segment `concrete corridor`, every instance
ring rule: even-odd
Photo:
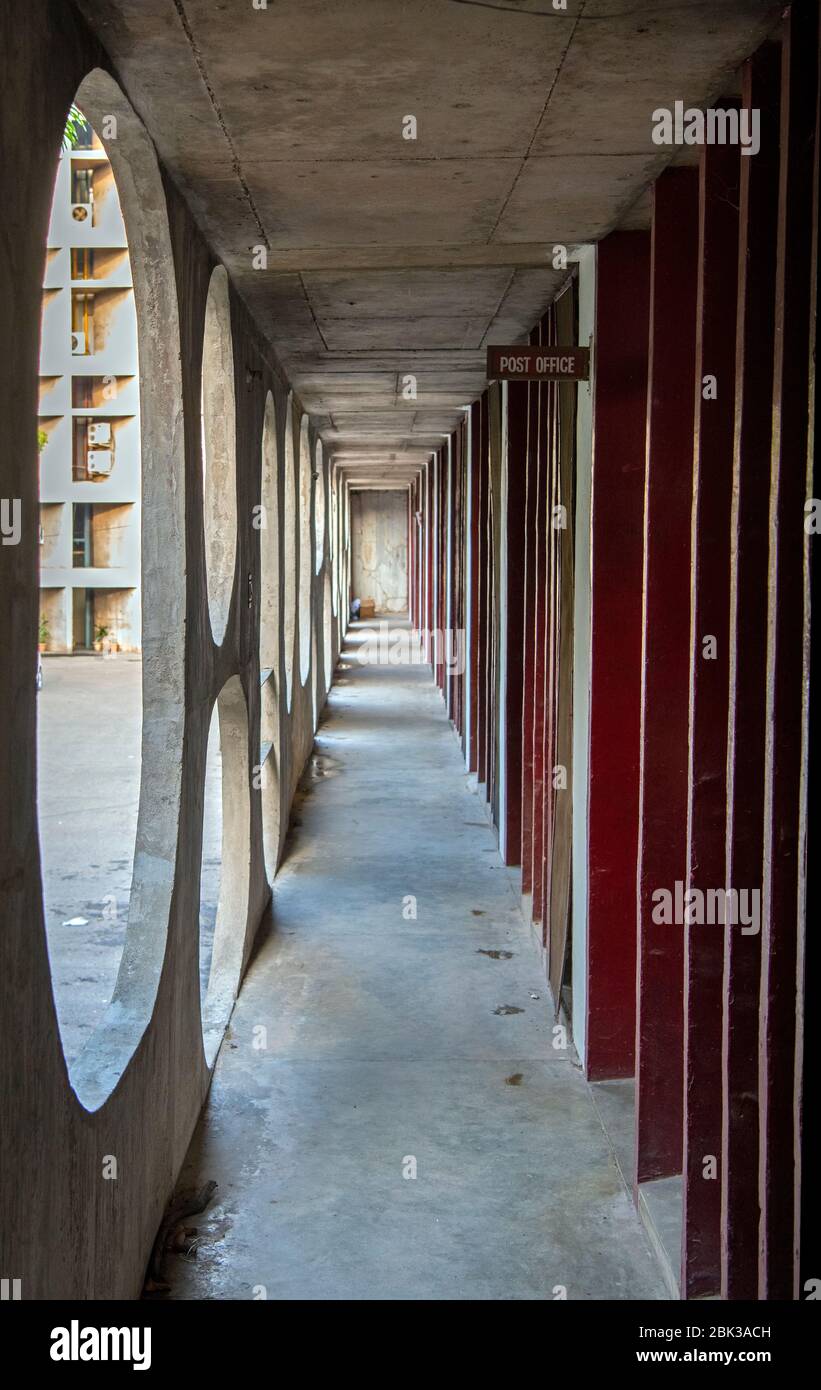
[[[197,1257],[169,1257],[172,1299],[636,1299],[665,1297],[661,1277],[608,1145],[574,1052],[554,1048],[552,1011],[537,947],[522,916],[515,882],[501,863],[482,794],[472,790],[440,695],[425,664],[361,662],[361,648],[375,636],[373,624],[350,628],[294,816],[285,861],[275,883],[274,926],[264,929],[218,1059],[211,1091],[177,1187],[180,1191],[216,1179],[219,1188],[208,1214],[198,1219]]]

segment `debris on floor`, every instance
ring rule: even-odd
[[[171,1253],[186,1254],[190,1257],[196,1254],[196,1239],[199,1228],[186,1226],[186,1219],[207,1210],[218,1184],[212,1180],[205,1184],[200,1191],[182,1194],[172,1202],[162,1222],[153,1247],[143,1291],[144,1295],[170,1292],[171,1286],[165,1275],[166,1256]]]

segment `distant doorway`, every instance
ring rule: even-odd
[[[406,489],[363,490],[351,492],[351,532],[352,566],[351,598],[360,600],[362,617],[380,616],[403,617],[408,616],[408,517],[409,495]]]

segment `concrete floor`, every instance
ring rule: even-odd
[[[48,945],[55,1001],[66,1060],[70,1066],[84,1046],[111,999],[123,950],[131,889],[140,782],[141,696],[142,661],[138,655],[120,654],[110,660],[97,655],[46,657],[43,662],[44,682],[38,697],[38,800],[41,859]],[[219,889],[221,852],[221,768],[217,720],[213,721],[207,762],[201,893],[201,978],[207,981]],[[84,924],[66,925],[82,917]]]
[[[661,1275],[623,1183],[574,1053],[553,1049],[553,1022],[538,954],[503,866],[481,800],[470,790],[456,741],[426,666],[360,665],[349,648],[369,634],[364,623],[350,637],[295,810],[290,844],[276,884],[274,919],[250,967],[217,1063],[211,1093],[179,1182],[180,1191],[216,1179],[216,1200],[198,1224],[197,1257],[169,1256],[172,1299],[636,1299],[665,1297]]]
[[[122,953],[130,898],[139,793],[142,663],[139,656],[120,654],[110,660],[99,656],[57,656],[43,658],[44,685],[38,696],[38,795],[40,846],[48,944],[54,993],[65,1056],[71,1064],[96,1026],[111,998]],[[65,925],[82,917],[86,924]]]

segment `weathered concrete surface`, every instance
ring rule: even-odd
[[[544,0],[421,0],[271,1],[266,9],[196,0],[79,0],[117,62],[165,160],[262,327],[275,343],[303,404],[321,420],[323,439],[342,461],[422,462],[457,423],[459,409],[485,389],[484,346],[520,338],[538,320],[565,275],[552,267],[552,246],[597,240],[617,223],[673,154],[651,143],[652,111],[677,99],[698,106],[721,94],[734,69],[757,45],[780,8],[769,0],[657,0],[650,6],[619,0],[569,0],[563,11]],[[402,375],[411,371],[419,380],[416,400],[401,398]],[[252,269],[254,246],[267,247],[267,269]],[[403,138],[403,120],[416,117],[416,139]]]
[[[345,5],[278,3],[265,11],[198,0],[84,0],[93,34],[64,0],[28,0],[24,24],[14,0],[0,0],[0,160],[15,171],[4,200],[4,254],[0,260],[0,319],[13,347],[0,368],[0,413],[5,431],[0,496],[20,500],[24,522],[20,544],[0,547],[0,846],[0,1074],[2,1203],[0,1268],[22,1279],[23,1297],[129,1297],[140,1290],[144,1262],[209,1084],[199,1005],[199,877],[207,734],[214,701],[229,681],[239,682],[247,708],[249,769],[261,757],[258,640],[261,534],[250,521],[259,496],[263,413],[270,390],[276,418],[278,469],[284,469],[285,399],[296,386],[291,433],[298,439],[303,408],[314,410],[328,442],[352,470],[397,457],[397,479],[436,446],[483,383],[482,344],[529,328],[557,284],[545,254],[551,240],[600,235],[667,158],[632,140],[630,83],[641,74],[647,106],[717,95],[724,69],[756,47],[769,6],[764,0],[657,4],[647,24],[620,0],[593,0],[558,17],[451,3]],[[143,444],[144,671],[148,672],[136,881],[115,1001],[69,1077],[52,1000],[38,848],[34,660],[38,613],[36,391],[44,249],[56,161],[67,108],[89,73],[83,93],[92,122],[115,113],[120,127],[110,147],[133,254],[140,337]],[[215,649],[208,627],[200,438],[200,366],[207,285],[218,256],[232,273],[231,309],[237,413],[237,555],[224,641]],[[280,703],[279,827],[313,739],[313,671]],[[236,922],[229,995],[248,956],[266,899],[259,788],[253,783],[248,800],[247,912]],[[324,627],[325,572],[311,581],[311,648]],[[410,364],[422,396],[403,405],[400,385]],[[249,269],[253,246],[269,247],[268,271]],[[419,140],[401,140],[404,114],[418,116]],[[117,1182],[101,1178],[105,1154],[118,1157]],[[300,672],[299,634],[292,634],[293,665]]]
[[[247,767],[260,760],[259,598],[261,533],[252,523],[260,493],[262,429],[267,392],[275,401],[280,469],[284,457],[285,401],[289,386],[280,364],[232,289],[231,308],[237,414],[237,517],[236,562],[224,640],[216,649],[210,637],[205,576],[200,409],[200,365],[207,288],[215,259],[173,185],[158,165],[151,139],[109,69],[109,60],[70,4],[32,0],[22,24],[18,5],[0,0],[0,155],[20,170],[6,201],[4,254],[0,259],[0,318],[14,346],[0,369],[0,411],[7,443],[0,456],[0,497],[19,499],[23,521],[20,544],[0,547],[0,846],[0,1172],[0,1268],[22,1281],[22,1298],[120,1298],[138,1295],[148,1253],[210,1081],[200,1014],[199,937],[201,826],[208,728],[216,695],[234,678],[247,706]],[[105,113],[117,115],[118,133],[109,148],[132,251],[140,344],[143,456],[143,749],[135,872],[123,956],[112,1003],[68,1072],[51,989],[38,837],[35,660],[39,606],[37,522],[37,381],[44,253],[55,169],[66,112],[82,84],[82,102],[98,130]],[[226,1015],[269,895],[263,855],[260,786],[250,784],[244,914],[231,923],[230,971],[225,983]],[[280,825],[286,825],[293,790],[313,739],[312,679],[296,688],[290,711],[280,710]],[[319,573],[310,586],[314,622],[322,628],[326,575]],[[103,1177],[103,1156],[117,1158],[117,1181]],[[321,706],[327,681],[324,669],[316,685]]]
[[[217,1180],[217,1200],[199,1226],[197,1259],[169,1259],[174,1298],[251,1299],[263,1285],[269,1299],[552,1299],[562,1284],[569,1299],[664,1298],[663,1283],[572,1051],[554,1048],[553,1021],[537,951],[478,799],[469,789],[458,747],[427,666],[359,665],[351,649],[369,636],[368,625],[354,625],[323,720],[275,893],[276,925],[252,963],[216,1068],[209,1099],[180,1180],[180,1187]],[[417,1160],[417,1178],[402,1177],[410,1158]]]

